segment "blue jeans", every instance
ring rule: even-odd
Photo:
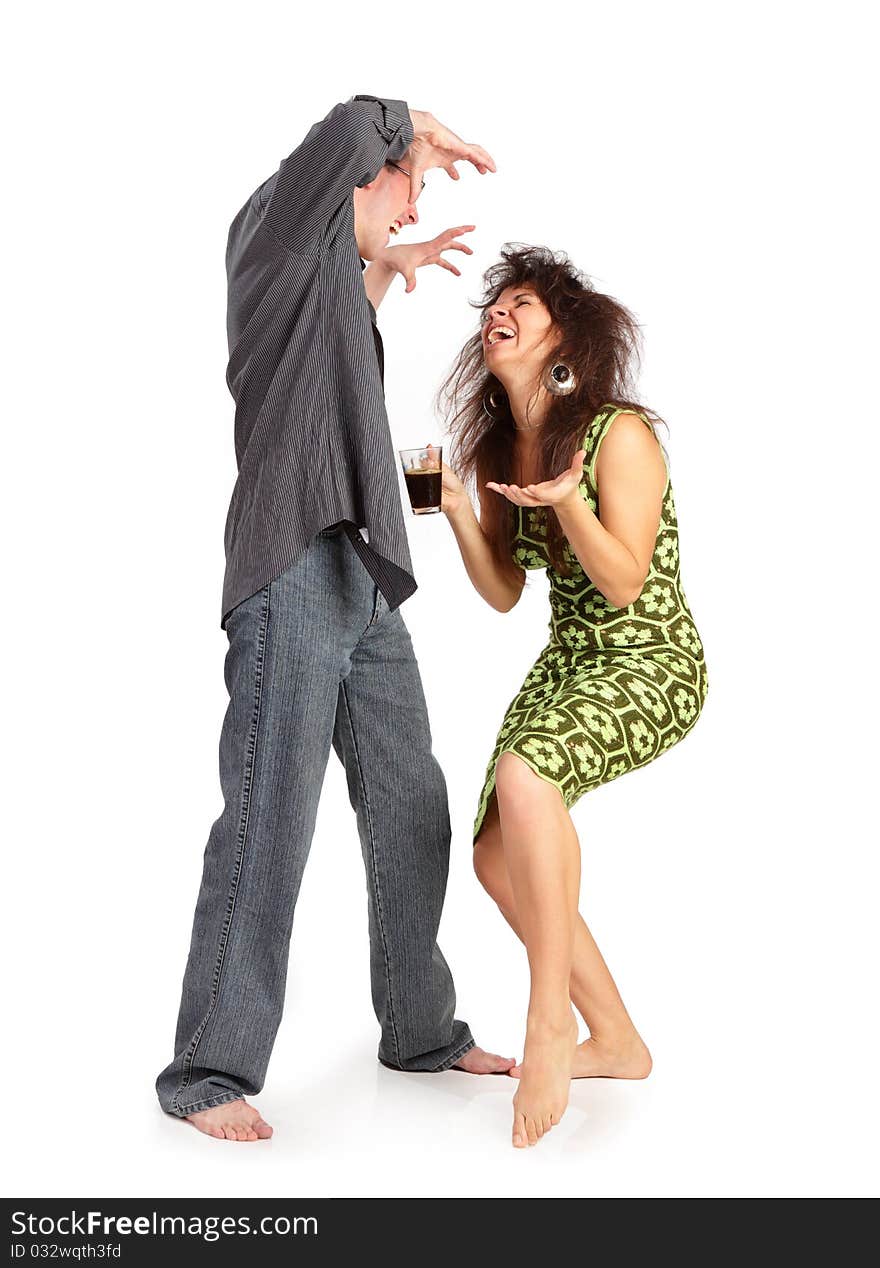
[[[261,1091],[282,1011],[293,913],[309,849],[331,743],[344,765],[367,874],[372,1000],[381,1029],[379,1061],[406,1071],[439,1071],[450,1067],[475,1043],[466,1024],[456,1019],[453,977],[436,941],[447,881],[450,829],[445,779],[434,756],[423,690],[410,638],[399,611],[391,612],[343,531],[331,529],[319,534],[291,568],[234,609],[228,618],[225,678],[230,698],[220,737],[220,775],[225,807],[209,833],[183,985],[173,1060],[158,1076],[156,1087],[163,1110],[181,1116]]]

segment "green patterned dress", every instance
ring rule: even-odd
[[[584,793],[656,758],[693,729],[709,689],[703,647],[680,581],[677,517],[668,473],[653,558],[639,599],[625,608],[612,607],[588,577],[567,542],[564,553],[573,570],[566,578],[553,569],[545,549],[546,532],[543,508],[513,507],[518,516],[513,555],[523,569],[546,568],[550,583],[550,638],[507,710],[486,773],[473,832],[476,840],[494,788],[496,763],[503,752],[514,752],[538,775],[558,788],[569,809]],[[595,471],[600,444],[619,412],[634,412],[607,405],[596,415],[585,436],[584,478],[579,490],[595,513],[599,507]]]

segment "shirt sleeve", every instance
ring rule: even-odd
[[[313,125],[300,145],[282,161],[276,174],[266,183],[263,198],[264,222],[275,237],[289,250],[316,251],[331,219],[353,191],[374,179],[387,159],[401,159],[413,140],[412,123],[406,101],[380,98],[362,94],[334,106],[323,120]]]

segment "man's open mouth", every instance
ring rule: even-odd
[[[389,227],[390,233],[396,236],[400,233],[402,226],[400,221],[396,219],[392,223]]]

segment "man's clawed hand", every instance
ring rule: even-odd
[[[416,286],[415,270],[419,267],[436,264],[460,277],[460,271],[455,265],[443,258],[442,253],[447,250],[457,250],[470,255],[474,253],[468,245],[457,240],[460,234],[473,232],[475,225],[462,225],[443,232],[430,241],[386,247],[377,258],[402,275],[406,281],[405,293],[410,293]]]
[[[422,177],[429,169],[442,168],[454,180],[460,179],[460,174],[454,165],[458,161],[467,161],[473,164],[480,174],[497,171],[495,161],[486,149],[478,145],[465,142],[428,112],[409,110],[415,135],[405,158],[411,176],[410,199],[415,202],[421,190]]]

